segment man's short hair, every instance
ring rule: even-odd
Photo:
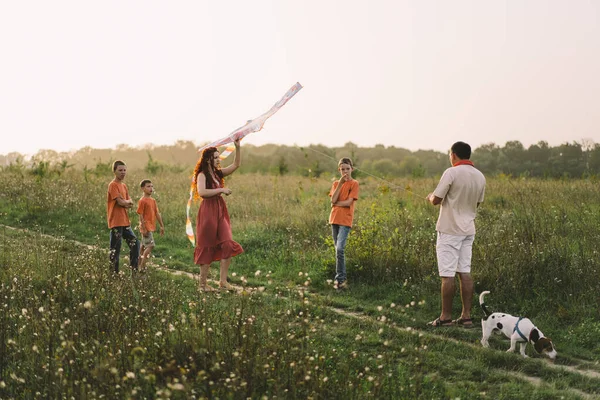
[[[471,146],[465,142],[459,141],[452,145],[451,150],[457,157],[463,160],[467,160],[470,159],[471,153]]]
[[[126,165],[123,161],[119,160],[118,160],[113,163],[113,172],[115,172],[118,167],[121,166],[126,166]]]
[[[147,179],[145,179],[141,181],[140,186],[142,188],[144,188],[146,184],[151,183],[152,183],[151,180]]]

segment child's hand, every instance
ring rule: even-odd
[[[228,188],[222,188],[221,194],[222,193],[228,196],[229,195],[232,193],[232,190]]]
[[[160,235],[163,236],[164,236],[164,231],[165,233],[164,227],[161,227],[160,230]]]

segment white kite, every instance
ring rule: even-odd
[[[284,105],[303,87],[298,82],[290,88],[281,99],[272,106],[268,111],[256,118],[248,121],[245,125],[235,130],[228,136],[208,144],[197,150],[201,153],[205,148],[222,146],[233,142],[246,136],[251,133],[260,131],[267,119],[273,115]],[[190,218],[190,210],[193,198],[194,183],[190,189],[190,196],[187,203],[186,214],[187,218],[186,223],[186,233],[192,245],[195,245],[195,238],[193,229]],[[224,151],[220,153],[220,159],[222,160],[228,157],[234,150],[235,146],[228,146]]]

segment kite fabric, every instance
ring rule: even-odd
[[[201,153],[205,148],[222,146],[233,142],[246,136],[251,133],[260,131],[267,119],[273,115],[295,95],[303,87],[298,81],[297,83],[290,88],[279,101],[274,104],[268,111],[256,118],[248,121],[245,125],[235,130],[228,136],[208,144],[197,150]],[[194,188],[193,183],[190,189],[190,195],[186,209],[186,233],[190,242],[195,246],[195,238],[190,216],[190,210],[193,199],[193,192]],[[235,150],[235,146],[228,146],[225,150],[220,153],[220,159],[222,160],[226,158]]]

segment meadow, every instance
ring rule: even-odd
[[[4,170],[0,175],[0,317],[0,399],[9,398],[407,398],[479,398],[512,399],[593,398],[600,395],[600,269],[597,244],[600,237],[600,205],[596,180],[551,180],[488,178],[486,199],[479,212],[473,262],[476,295],[490,289],[487,303],[492,309],[531,317],[556,346],[560,356],[553,365],[528,349],[529,359],[505,352],[509,343],[498,336],[491,341],[492,349],[480,348],[480,329],[427,328],[425,323],[439,315],[439,282],[435,259],[435,223],[438,211],[423,199],[437,184],[436,178],[402,179],[386,182],[359,175],[361,193],[346,253],[350,286],[349,291],[337,292],[330,285],[336,268],[328,224],[329,202],[327,195],[334,172],[316,178],[236,173],[226,183],[234,192],[227,199],[235,238],[246,252],[233,260],[230,272],[232,283],[244,288],[239,294],[200,294],[193,279],[168,273],[165,269],[198,273],[192,260],[193,248],[184,234],[185,210],[190,180],[188,172],[158,172],[151,177],[166,226],[165,237],[158,236],[150,273],[139,279],[126,272],[116,277],[108,270],[108,230],[105,219],[106,188],[112,176],[69,169],[59,174],[32,174],[23,169]],[[139,198],[138,181],[149,176],[142,170],[131,170],[126,180],[133,198]],[[455,315],[459,314],[460,300],[455,297]],[[475,305],[474,317],[482,315]]]

